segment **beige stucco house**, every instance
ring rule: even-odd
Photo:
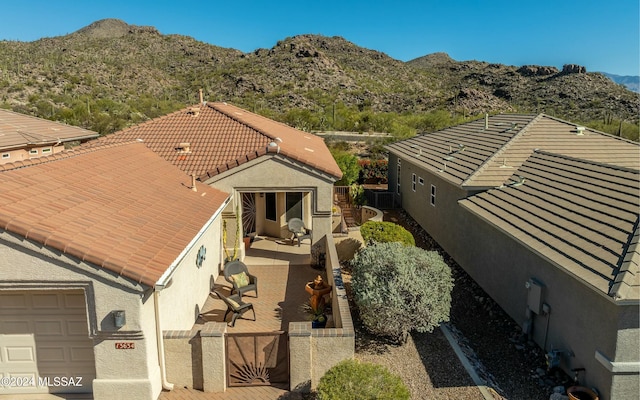
[[[638,214],[640,199],[640,148],[638,144],[541,114],[537,115],[496,115],[389,145],[389,186],[402,206],[524,330],[548,354],[550,359],[571,376],[577,371],[580,382],[599,391],[601,399],[636,399],[640,384],[640,262],[638,246]]]
[[[236,219],[242,222],[241,235],[264,235],[284,238],[290,236],[286,222],[293,217],[302,218],[307,228],[312,229],[314,243],[332,232],[331,224],[333,184],[342,174],[322,138],[226,103],[218,102],[214,103],[204,102],[101,138],[84,146],[91,146],[140,139],[152,150],[188,174],[195,176],[197,180],[232,194],[233,199],[224,212],[228,234],[228,247],[234,247]]]
[[[83,142],[97,138],[100,134],[85,129],[18,113],[0,108],[0,164],[11,163],[54,154],[63,151],[67,142]]]
[[[70,151],[17,163],[0,165],[0,322],[0,376],[11,379],[8,386],[0,387],[0,394],[75,392],[90,393],[97,399],[156,399],[165,384],[162,331],[174,329],[190,329],[210,290],[209,281],[217,276],[222,258],[221,215],[229,200],[228,194],[198,182],[193,184],[191,178],[147,148],[143,142],[134,142]]]
[[[163,388],[172,387],[166,378],[164,332],[190,331],[224,262],[223,225],[229,237],[225,247],[233,248],[237,220],[243,234],[288,237],[287,219],[300,217],[313,232],[313,244],[324,244],[331,232],[332,183],[342,175],[322,139],[227,104],[203,103],[153,120],[57,154],[0,165],[0,352],[0,376],[28,383],[20,387],[0,387],[0,394],[92,392],[94,399],[156,399]]]

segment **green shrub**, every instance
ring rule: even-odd
[[[451,297],[453,282],[450,269],[437,252],[424,250],[416,247],[408,247],[398,243],[375,243],[358,251],[352,262],[353,273],[352,284],[354,299],[365,327],[374,334],[386,336],[399,342],[405,341],[410,331],[430,332],[441,323],[449,320]]]
[[[366,243],[376,243],[399,242],[408,246],[415,246],[415,240],[412,234],[401,226],[390,222],[366,221],[360,228],[360,231],[365,242]]]
[[[383,366],[370,363],[362,363],[356,360],[350,359],[341,362],[328,370],[320,380],[317,389],[319,400],[367,400],[372,399],[387,400],[398,400],[409,399],[410,395],[407,388],[399,377],[391,373]]]
[[[350,185],[358,179],[360,170],[360,167],[358,163],[358,157],[349,153],[345,151],[338,150],[336,151],[332,151],[331,153],[343,174],[342,178],[334,184],[337,186],[346,186]]]

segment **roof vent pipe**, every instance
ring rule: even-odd
[[[197,192],[196,182],[196,178],[195,173],[192,173],[191,176],[192,180],[191,187],[192,185],[191,189],[192,191]]]
[[[485,113],[484,125],[484,129],[487,130],[488,130],[489,126],[489,117],[488,113]]]
[[[204,104],[203,95],[203,89],[199,89],[199,104],[203,105]]]

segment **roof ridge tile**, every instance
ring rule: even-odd
[[[520,137],[536,122],[542,118],[544,114],[538,114],[524,126],[514,135],[488,158],[470,175],[461,183],[461,186],[465,186],[466,184],[470,182],[483,172],[484,172],[489,165],[491,163],[502,154]]]
[[[96,146],[88,147],[83,147],[79,146],[74,148],[65,150],[61,152],[39,157],[16,161],[3,164],[0,164],[0,172],[8,171],[46,163],[65,159],[108,148],[133,144],[142,142],[142,140],[133,140],[124,142],[116,143],[100,144]]]

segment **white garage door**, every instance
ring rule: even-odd
[[[92,381],[95,377],[95,366],[93,348],[93,342],[89,337],[84,293],[80,291],[10,291],[0,292],[0,394],[35,393],[91,393]]]

